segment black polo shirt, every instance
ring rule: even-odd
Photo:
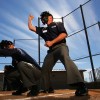
[[[67,35],[66,28],[65,30],[64,26],[62,22],[54,22],[50,24],[46,27],[36,27],[36,33],[42,37],[45,41],[50,41],[56,38],[58,35],[62,33],[66,33]],[[63,40],[53,45],[53,46],[61,43],[66,43],[66,41],[64,38]]]

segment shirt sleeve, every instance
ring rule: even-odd
[[[16,49],[0,49],[0,57],[11,57],[16,51]]]
[[[42,31],[43,27],[37,27],[36,25],[36,32],[40,37],[42,35]]]
[[[63,23],[62,22],[58,22],[57,25],[58,30],[59,34],[62,33],[66,33],[67,35],[67,32],[65,28]]]

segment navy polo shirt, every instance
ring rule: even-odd
[[[50,24],[46,27],[36,27],[36,33],[40,36],[46,41],[50,41],[56,38],[59,34],[64,33],[68,34],[67,33],[65,28],[64,27],[64,26],[62,22],[54,22]],[[62,43],[66,43],[66,41],[64,38],[63,40],[55,44],[54,45]]]
[[[27,53],[22,49],[18,48],[13,48],[15,49],[0,49],[0,56],[3,57],[12,57],[12,64],[15,68],[17,66],[18,62],[25,61],[25,62],[33,64],[34,66],[40,69],[42,69],[40,67],[35,60],[36,59],[34,59]]]

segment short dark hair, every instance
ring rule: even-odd
[[[13,42],[11,41],[6,40],[2,40],[0,43],[0,47],[1,49],[8,48],[9,45],[13,45]]]
[[[52,16],[53,19],[53,15],[50,13],[48,12],[50,11],[45,11],[40,14],[41,20],[43,24],[46,24],[48,20],[48,16]]]
[[[51,13],[48,12],[50,11],[45,11],[40,14],[41,18],[41,19],[45,17],[52,16],[53,17]]]

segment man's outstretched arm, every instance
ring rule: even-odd
[[[29,14],[28,21],[28,27],[32,32],[33,30],[36,34],[36,28],[33,24],[32,26],[32,21],[34,18],[34,16],[30,15]]]

